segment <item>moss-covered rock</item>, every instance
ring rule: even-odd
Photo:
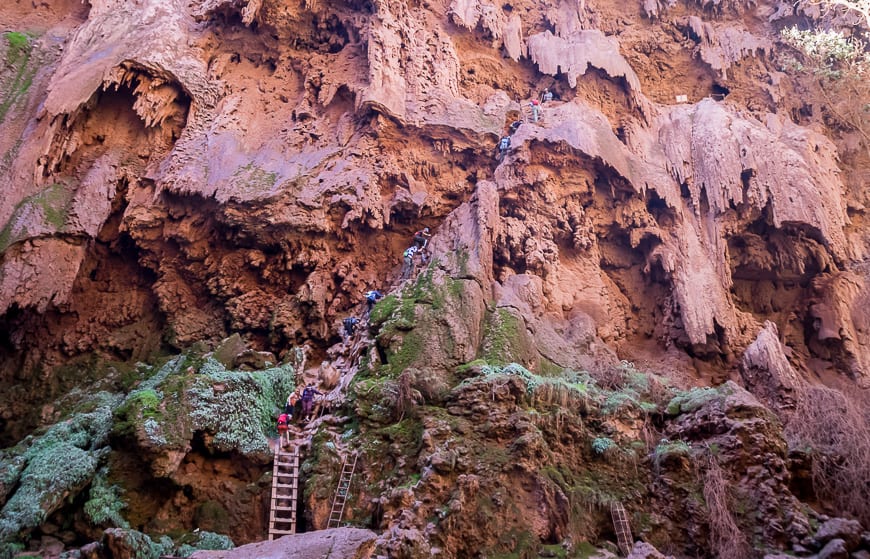
[[[0,123],[5,119],[9,111],[29,90],[38,66],[38,61],[34,60],[33,51],[35,39],[30,34],[14,31],[3,32],[0,42],[0,52],[5,63],[4,65],[5,71],[0,74]],[[0,251],[5,250],[4,246]]]
[[[192,360],[189,356],[178,356],[167,363],[159,372],[128,395],[117,411],[114,432],[121,436],[133,435],[152,460],[152,467],[159,476],[169,475],[189,446],[195,432],[205,432],[207,445],[214,450],[227,452],[232,451],[265,459],[270,455],[268,439],[274,435],[274,418],[278,408],[294,388],[294,367],[290,364],[259,371],[230,371],[215,359]],[[194,361],[199,369],[192,370]]]
[[[123,498],[123,489],[107,481],[108,469],[102,468],[92,482],[89,489],[88,498],[83,507],[85,515],[89,522],[95,526],[106,526],[128,528],[130,524],[122,517],[122,512],[127,506]]]
[[[395,378],[406,369],[413,368],[423,371],[436,371],[442,375],[474,357],[479,349],[485,304],[481,288],[475,281],[450,278],[434,260],[416,279],[399,293],[385,297],[372,311],[371,323],[377,330],[376,341],[385,359],[380,375]]]
[[[110,528],[104,532],[102,545],[109,550],[112,557],[129,557],[139,559],[158,559],[161,555],[173,553],[175,546],[171,539],[165,536],[156,541],[144,533],[134,530],[119,528]]]
[[[197,551],[204,550],[227,550],[235,548],[233,541],[229,537],[224,535],[206,531],[200,531],[190,537],[184,537],[180,540],[181,544],[177,548],[174,554],[178,557],[188,557]]]
[[[11,466],[4,466],[8,484],[14,479],[14,472],[19,471],[16,487],[0,512],[0,541],[11,541],[43,522],[47,516],[59,508],[67,498],[73,497],[89,483],[97,470],[102,458],[108,451],[107,442],[112,422],[112,410],[121,401],[119,397],[101,392],[94,397],[96,407],[88,413],[78,413],[51,427],[43,434],[28,441],[25,449]]]
[[[479,356],[492,364],[503,365],[513,362],[520,363],[529,366],[537,362],[538,358],[532,341],[526,330],[525,323],[522,317],[514,309],[504,308],[498,308],[488,314]]]

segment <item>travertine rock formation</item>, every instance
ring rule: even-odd
[[[322,378],[333,391],[329,400],[364,422],[359,437],[384,437],[402,451],[368,467],[367,524],[384,531],[379,546],[396,554],[465,553],[474,545],[503,550],[507,542],[488,539],[456,519],[429,527],[431,514],[442,520],[470,507],[482,522],[492,504],[479,501],[480,490],[511,487],[519,473],[489,471],[508,453],[527,471],[597,463],[586,439],[653,442],[655,433],[723,446],[751,472],[739,484],[761,494],[757,541],[772,550],[800,544],[806,514],[797,502],[834,507],[789,484],[789,456],[772,411],[787,422],[808,385],[823,383],[865,402],[870,385],[869,153],[858,134],[824,115],[825,99],[805,97],[800,76],[786,73],[777,31],[787,24],[826,17],[811,7],[778,1],[457,0],[411,3],[395,0],[49,0],[37,4],[16,0],[1,5],[0,147],[0,442],[12,447],[34,430],[77,412],[69,400],[77,389],[129,394],[132,363],[192,348],[199,357],[233,332],[248,354],[224,365],[252,369],[292,362],[298,379]],[[577,408],[563,416],[558,398],[534,396],[538,377],[589,373],[610,398],[609,374],[625,360],[682,388],[736,381],[727,398],[684,417],[632,410],[615,419],[602,400],[599,423],[589,430]],[[115,433],[114,445],[152,457],[147,475],[173,486],[173,502],[137,507],[136,518],[158,511],[169,525],[199,505],[185,495],[206,485],[179,465],[202,463],[214,451],[231,465],[217,473],[249,482],[263,458],[235,463],[240,447],[213,445],[218,424],[175,417],[179,439],[154,443],[143,428]],[[570,489],[587,481],[574,470],[535,477],[516,504],[529,520],[535,541],[553,544],[569,536],[596,537],[575,528]],[[642,504],[670,511],[647,526],[651,538],[674,530],[681,553],[707,553],[688,542],[711,542],[702,510],[671,505],[690,491],[679,458],[669,481],[638,476],[667,495],[646,494]],[[374,287],[392,293],[365,325],[369,343],[339,345],[341,318],[362,311],[361,294]],[[431,265],[411,282],[399,282],[400,255],[423,226],[432,227]],[[407,432],[381,432],[423,402],[438,409],[414,426],[427,450],[405,448]],[[486,394],[502,407],[481,439],[494,454],[469,459],[457,446],[489,416]],[[405,487],[412,463],[427,477],[421,505]],[[529,104],[546,87],[556,95],[534,123]],[[165,391],[192,383],[203,363],[193,361]],[[261,493],[259,480],[230,516],[237,520]],[[323,525],[324,504],[308,497],[311,526]],[[542,404],[553,424],[541,425],[521,408]],[[756,438],[763,452],[743,456],[735,441]],[[328,460],[312,459],[313,476],[326,476]],[[501,157],[495,143],[510,132],[512,148]],[[236,533],[247,542],[262,526],[260,521]],[[684,531],[672,524],[678,513],[694,519]],[[615,466],[606,473],[614,479],[628,471]],[[707,426],[724,440],[708,441]],[[603,504],[585,492],[583,503]]]

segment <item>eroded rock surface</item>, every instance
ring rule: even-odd
[[[272,406],[300,379],[321,379],[337,415],[311,429],[306,520],[316,529],[325,525],[332,474],[353,440],[364,457],[353,521],[378,528],[380,550],[400,557],[563,549],[605,532],[610,502],[627,500],[642,533],[662,550],[704,556],[722,539],[710,526],[730,517],[706,503],[722,496],[748,545],[770,550],[854,551],[853,532],[812,537],[808,507],[835,507],[810,487],[819,467],[850,459],[788,447],[781,428],[817,382],[843,392],[860,407],[870,386],[869,156],[854,132],[836,124],[784,66],[777,32],[786,23],[827,17],[815,6],[787,2],[675,1],[443,0],[418,5],[396,0],[172,0],[52,0],[34,6],[16,0],[0,7],[7,30],[0,41],[0,192],[0,442],[11,447],[39,428],[80,417],[79,391],[104,390],[123,403],[111,417],[111,434],[74,445],[85,472],[19,516],[14,488],[36,477],[13,451],[3,459],[4,540],[57,535],[65,545],[84,544],[56,518],[99,489],[105,466],[145,496],[123,513],[135,526],[107,540],[108,547],[147,542],[138,532],[231,528],[245,542],[262,534]],[[401,253],[424,225],[433,229],[429,258],[409,281],[400,281]],[[352,341],[340,342],[341,319],[362,312],[361,294],[376,287],[388,293]],[[76,513],[79,531],[94,540],[118,519],[98,522]],[[713,474],[738,487],[737,496],[703,492]],[[546,88],[555,94],[533,123],[529,102]],[[181,352],[164,368],[135,366]],[[480,527],[496,516],[504,533],[482,533]],[[509,132],[512,148],[500,157],[494,145]]]

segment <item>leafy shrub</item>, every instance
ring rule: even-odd
[[[599,455],[603,455],[607,451],[611,449],[616,447],[616,443],[612,439],[605,437],[596,437],[592,442],[592,449],[595,454]]]
[[[228,451],[237,449],[244,454],[269,453],[268,437],[274,431],[273,418],[277,403],[283,402],[287,395],[295,388],[293,366],[286,365],[255,372],[228,371],[216,360],[209,358],[200,369],[201,374],[194,377],[193,384],[186,392],[191,410],[190,415],[195,429],[206,430],[215,434],[213,441],[215,448]]]
[[[128,529],[129,525],[120,513],[127,505],[121,498],[123,490],[115,485],[110,485],[106,479],[107,469],[103,467],[94,479],[89,490],[89,499],[85,503],[83,508],[86,516],[91,523],[96,526],[102,526],[109,525]]]

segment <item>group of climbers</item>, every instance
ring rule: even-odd
[[[431,236],[429,228],[425,227],[424,229],[415,232],[413,239],[414,244],[406,249],[403,253],[403,266],[400,279],[405,280],[413,276],[415,268],[415,257],[420,254],[421,261],[425,264],[428,260],[426,249],[428,245],[428,241]]]
[[[277,423],[277,430],[279,434],[281,447],[289,445],[289,429],[295,415],[307,424],[313,417],[313,410],[315,402],[315,398],[323,394],[315,388],[314,384],[309,382],[305,387],[299,385],[287,398],[283,412],[278,416]],[[301,406],[301,410],[296,409]]]
[[[301,416],[304,422],[310,421],[316,396],[323,395],[309,382],[304,388],[300,386],[288,396],[284,411],[278,418],[277,426],[282,446],[289,444],[289,426],[296,413],[296,409],[301,402]],[[403,265],[400,278],[405,281],[413,276],[415,269],[415,260],[418,254],[424,264],[429,260],[427,249],[431,234],[428,226],[414,233],[412,245],[403,251]],[[511,148],[511,137],[524,122],[520,117],[510,124],[507,134],[502,137],[498,144],[498,161],[502,160]],[[545,87],[539,100],[534,99],[529,102],[532,122],[538,122],[541,115],[541,105],[553,101],[553,93]],[[348,316],[342,322],[344,343],[349,344],[362,320],[355,316]],[[365,293],[366,309],[365,317],[369,316],[375,304],[384,297],[383,293],[375,289]]]
[[[500,163],[511,148],[511,137],[519,128],[523,123],[523,119],[519,118],[509,125],[508,132],[499,140],[496,158]],[[552,92],[546,87],[538,100],[537,98],[531,100],[528,105],[530,109],[532,122],[538,122],[541,116],[542,107],[545,103],[552,102],[554,97]]]

